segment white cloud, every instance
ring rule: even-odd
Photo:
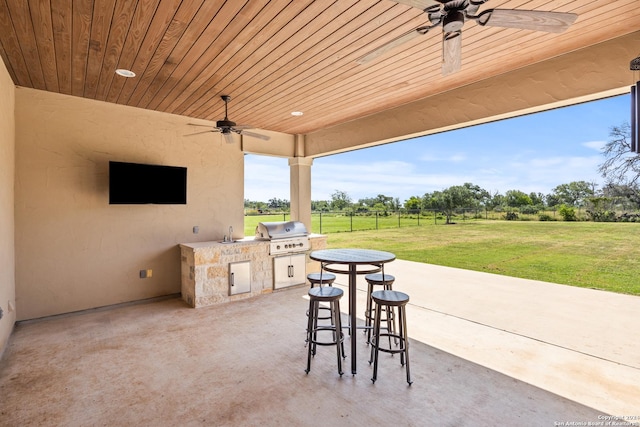
[[[417,165],[403,161],[394,161],[382,162],[378,162],[346,165],[338,163],[332,163],[314,164],[312,171],[312,200],[330,200],[333,193],[337,190],[346,192],[354,201],[364,198],[374,197],[379,194],[399,198],[402,202],[412,196],[421,196],[426,192],[447,188],[460,179],[467,179],[465,176],[449,173],[428,173],[428,168],[423,173]]]
[[[605,141],[589,141],[581,144],[582,145],[588,148],[594,149],[595,150],[599,152],[603,149],[607,142]]]
[[[268,201],[269,199],[276,198],[290,200],[289,168],[287,159],[264,156],[249,155],[245,157],[245,193],[244,198],[254,201]]]
[[[421,196],[425,193],[443,189],[468,182],[479,185],[492,193],[498,192],[503,194],[510,189],[547,194],[557,185],[574,181],[603,182],[596,170],[602,160],[600,156],[562,156],[526,158],[518,155],[518,161],[510,161],[497,157],[485,160],[461,162],[454,167],[450,164],[426,166],[422,163],[402,160],[352,162],[347,164],[334,161],[316,161],[312,167],[312,200],[330,200],[334,191],[345,191],[353,200],[374,197],[380,194],[399,198],[402,202],[412,196]],[[290,199],[289,188],[289,167],[286,159],[257,156],[245,156],[245,199],[267,201],[272,198]]]
[[[514,188],[527,192],[537,192],[548,193],[558,185],[575,181],[583,181],[601,183],[602,180],[597,171],[598,166],[602,160],[600,156],[556,156],[547,158],[533,158],[526,162],[522,162],[514,165],[509,172],[515,177]],[[528,191],[524,189],[531,189]]]

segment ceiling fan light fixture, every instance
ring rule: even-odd
[[[136,75],[133,71],[125,69],[116,69],[115,73],[121,76],[128,78],[132,78],[136,76]]]
[[[640,57],[638,57],[630,61],[630,70],[632,71],[636,71],[640,70]]]

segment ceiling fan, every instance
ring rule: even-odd
[[[228,143],[233,143],[233,133],[250,136],[256,138],[267,141],[271,138],[268,136],[253,132],[247,131],[247,129],[252,129],[252,126],[244,125],[238,125],[234,122],[228,119],[228,103],[232,98],[228,95],[222,95],[221,98],[225,104],[225,118],[216,122],[216,126],[211,128],[211,126],[207,125],[191,123],[189,124],[193,126],[203,126],[210,127],[210,130],[195,133],[189,135],[194,135],[209,132],[220,132]]]
[[[448,75],[457,72],[461,65],[462,29],[465,21],[472,20],[481,26],[490,26],[560,33],[564,31],[577,19],[577,15],[573,13],[568,13],[545,11],[501,9],[488,9],[478,14],[479,7],[490,0],[392,0],[422,10],[427,14],[429,23],[399,37],[365,55],[356,61],[361,64],[369,62],[400,45],[414,38],[425,34],[436,27],[442,26],[443,42],[442,65],[442,75]]]

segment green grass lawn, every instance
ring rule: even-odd
[[[327,233],[329,248],[357,247],[389,251],[395,253],[398,259],[414,261],[537,280],[635,295],[640,295],[640,284],[637,276],[640,271],[640,224],[622,223],[511,221],[495,221],[473,220],[450,225],[437,225],[427,222],[422,225],[366,231]],[[252,225],[247,224],[247,219],[260,217],[245,217],[245,228],[248,236],[253,235],[258,220]]]

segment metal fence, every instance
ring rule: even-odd
[[[374,230],[415,226],[446,224],[446,217],[441,211],[433,210],[401,210],[397,211],[368,211],[364,212],[346,211],[312,212],[312,231],[323,234],[329,233]],[[451,218],[451,222],[462,222],[478,220],[503,220],[508,219],[508,212],[471,208],[469,209],[458,209]],[[248,233],[252,233],[258,222],[271,221],[286,221],[290,219],[289,212],[248,214],[245,218],[245,227]],[[533,214],[516,213],[518,220],[539,220],[542,215],[546,215],[550,220],[558,219],[556,211],[546,211]]]
[[[312,213],[312,225],[314,230],[318,230],[322,233],[346,232],[395,228],[446,223],[446,217],[436,210],[421,210],[411,211],[401,210],[399,211],[379,211],[357,212],[350,211],[340,212],[318,212]],[[470,221],[476,219],[485,219],[486,215],[471,209],[458,211],[451,221]]]

